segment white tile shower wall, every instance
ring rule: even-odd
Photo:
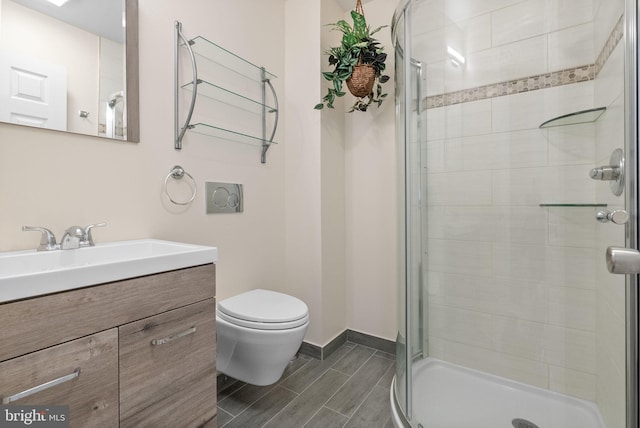
[[[603,258],[606,245],[624,245],[624,231],[616,225],[594,223],[595,208],[540,207],[539,203],[607,203],[610,209],[623,207],[624,202],[610,193],[608,184],[589,181],[588,172],[593,165],[606,164],[613,149],[624,146],[623,43],[619,43],[600,71],[596,80],[430,109],[426,110],[427,139],[422,152],[427,182],[426,219],[423,230],[426,241],[426,284],[431,314],[426,324],[429,355],[597,402],[609,427],[624,426],[625,346],[624,339],[624,279],[607,274]],[[522,21],[514,18],[533,12],[534,2],[493,2],[496,10],[482,8],[488,2],[446,2],[446,16],[434,32],[422,34],[419,43],[438,42],[441,50],[426,58],[427,96],[534,74],[531,70],[550,72],[594,63],[622,12],[623,1],[588,0],[576,2],[546,1],[547,10],[557,11],[548,22],[537,21],[538,11],[522,26],[511,26]],[[607,111],[597,123],[538,130],[542,120],[594,106],[607,106]],[[468,63],[464,69],[451,67],[444,46],[463,42]],[[484,187],[490,175],[491,188]],[[490,126],[482,122],[490,117]]]
[[[595,383],[596,385],[596,376],[583,372],[550,365],[549,368],[549,388],[553,391],[570,395],[592,401],[596,401],[597,397]]]
[[[595,29],[594,45],[597,52],[603,47],[612,29],[620,17],[624,13],[625,5],[625,0],[600,0],[596,6],[594,16]]]
[[[443,7],[442,0],[418,3],[416,13],[422,21],[413,23],[416,28],[412,54],[426,64],[428,80],[428,96],[496,83],[538,74],[549,73],[593,63],[596,53],[600,51],[604,43],[594,43],[593,0],[549,0],[542,2],[538,0],[518,1],[478,1],[462,0],[446,1]],[[450,45],[467,60],[463,66],[452,66],[447,50]],[[427,20],[434,25],[424,24],[422,16],[428,16]],[[429,9],[429,13],[419,13],[422,8]],[[607,37],[616,21],[608,27]]]
[[[596,184],[588,179],[588,172],[594,165],[594,125],[540,131],[538,124],[554,116],[593,106],[594,82],[575,84],[427,110],[428,123],[442,119],[445,124],[427,134],[430,138],[423,148],[427,179],[427,222],[426,226],[429,306],[428,341],[447,360],[591,400],[596,399],[596,267],[583,262],[597,257],[593,245],[597,236],[593,208],[567,208],[540,207],[540,203],[596,203]]]
[[[593,137],[595,134],[595,125],[587,123],[579,126],[555,127],[548,129],[546,133],[546,138],[548,142],[548,161],[549,165],[592,164],[596,157],[595,152],[595,146],[593,143]]]
[[[447,67],[445,88],[447,92],[476,87],[488,84],[500,82],[529,75],[542,74],[548,72],[548,49],[547,36],[539,36],[492,48],[467,54],[465,68]]]
[[[593,14],[592,0],[574,0],[570,2],[558,0],[551,0],[543,4],[538,0],[529,0],[492,12],[492,38],[494,46],[511,43],[531,37],[549,33],[586,23],[591,21]],[[541,9],[546,11],[549,13],[541,13]],[[592,44],[592,38],[588,41]]]
[[[560,70],[581,65],[590,64],[595,56],[595,51],[593,37],[594,29],[594,25],[591,21],[583,24],[553,32],[548,35],[549,65],[549,70]]]
[[[484,14],[520,3],[523,0],[487,0],[483,1],[471,0],[454,0],[452,1],[445,1],[443,9],[447,18],[454,22],[464,21],[464,20]]]

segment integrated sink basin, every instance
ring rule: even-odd
[[[96,244],[92,247],[69,250],[41,251],[32,250],[0,253],[0,303],[40,295],[93,285],[217,262],[217,248],[151,239]]]

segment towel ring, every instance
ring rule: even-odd
[[[164,180],[164,192],[168,198],[173,204],[180,205],[187,205],[194,201],[197,194],[197,184],[195,179],[179,165],[175,165],[171,170]],[[170,195],[168,191],[168,181],[170,177],[176,180],[181,180],[185,175],[189,177],[193,183],[193,193],[191,197],[188,201],[184,202],[180,202],[173,199]]]

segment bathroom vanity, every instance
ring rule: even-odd
[[[0,303],[0,398],[3,404],[28,405],[70,405],[70,427],[216,427],[216,395],[215,264],[200,265]]]

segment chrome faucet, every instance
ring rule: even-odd
[[[56,243],[56,239],[54,234],[49,229],[42,227],[23,226],[22,229],[24,231],[38,231],[42,233],[39,248],[38,246],[37,251],[47,251],[58,250],[61,248],[59,244]]]
[[[55,235],[48,228],[38,227],[23,226],[22,231],[38,231],[42,232],[41,242],[37,250],[42,251],[62,250],[75,249],[85,247],[94,246],[95,244],[92,237],[92,229],[95,227],[107,226],[103,221],[102,223],[92,224],[83,228],[79,226],[72,226],[66,229],[60,243],[56,243]]]
[[[60,243],[60,249],[64,250],[71,249],[75,249],[80,248],[80,241],[86,241],[86,235],[83,228],[79,226],[71,226],[65,230]]]
[[[84,228],[84,240],[81,240],[80,245],[81,247],[88,246],[94,246],[95,244],[92,237],[92,229],[95,227],[103,227],[107,225],[106,221],[101,223],[93,224],[89,225]]]
[[[102,223],[92,224],[83,228],[75,225],[67,228],[61,240],[60,246],[62,250],[69,249],[75,249],[85,247],[94,246],[95,244],[92,237],[92,228],[106,226],[105,222]]]

